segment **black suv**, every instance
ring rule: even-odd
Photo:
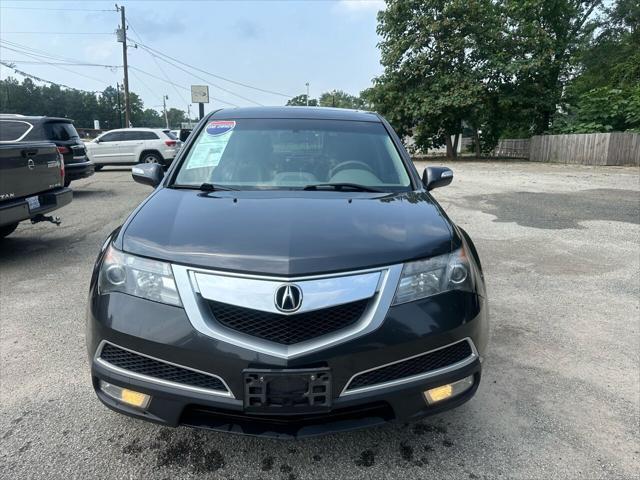
[[[66,118],[39,116],[27,116],[2,114],[0,118],[0,142],[43,142],[54,143],[64,159],[65,169],[65,176],[64,185],[68,187],[71,181],[91,176],[94,172],[94,164],[87,157],[84,143],[80,138],[73,124],[73,120]]]
[[[94,388],[101,402],[119,412],[170,426],[185,425],[256,435],[305,436],[375,425],[388,421],[408,421],[454,407],[472,398],[479,384],[488,328],[486,291],[479,258],[471,238],[449,219],[429,191],[452,182],[453,172],[447,168],[427,168],[421,178],[396,134],[385,120],[375,113],[327,108],[282,107],[218,110],[199,123],[167,173],[157,163],[133,166],[133,179],[157,188],[105,242],[96,263],[90,285],[87,339]]]

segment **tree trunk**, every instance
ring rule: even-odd
[[[477,128],[474,128],[474,136],[475,154],[477,158],[480,158],[481,154],[481,149],[480,142],[479,133]]]
[[[457,156],[458,150],[458,146],[459,140],[461,136],[457,133],[456,133],[454,138],[453,147],[454,158],[458,157]]]
[[[451,135],[445,133],[446,153],[447,157],[450,158],[456,158],[456,156],[457,152],[454,150],[451,139]]]

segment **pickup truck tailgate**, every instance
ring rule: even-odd
[[[59,187],[63,185],[63,177],[61,169],[61,159],[55,145],[48,143],[12,143],[10,144],[0,144],[0,201],[29,196]]]

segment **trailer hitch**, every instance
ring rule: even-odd
[[[31,223],[34,224],[41,222],[45,222],[46,221],[54,224],[58,226],[62,223],[60,217],[56,216],[46,216],[42,214],[37,215],[31,219]]]

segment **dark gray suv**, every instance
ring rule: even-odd
[[[358,428],[390,421],[409,421],[462,404],[473,396],[480,382],[482,357],[487,341],[487,301],[480,260],[470,237],[450,220],[428,190],[450,183],[454,174],[447,168],[427,168],[421,178],[391,126],[376,113],[338,109],[283,107],[218,110],[201,121],[166,174],[158,164],[133,166],[133,178],[156,189],[104,243],[91,278],[87,336],[94,388],[101,402],[119,412],[170,426],[185,425],[254,435],[297,437]]]

